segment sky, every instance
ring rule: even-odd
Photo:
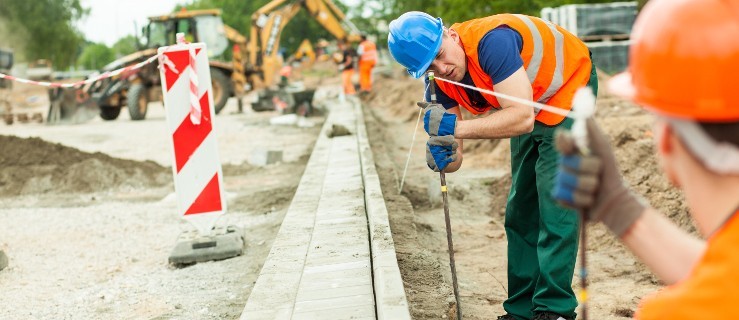
[[[81,0],[82,7],[91,9],[89,14],[85,19],[78,22],[77,27],[85,36],[88,40],[99,43],[101,42],[111,47],[116,41],[125,36],[130,34],[139,33],[141,28],[146,25],[148,17],[170,13],[174,9],[177,4],[184,4],[189,1],[183,0],[128,0],[124,1],[116,0]],[[135,33],[134,21],[139,31]]]

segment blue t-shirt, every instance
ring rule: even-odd
[[[483,37],[478,45],[478,54],[480,66],[491,78],[494,85],[506,79],[516,71],[523,66],[523,61],[520,55],[523,45],[523,41],[521,35],[516,31],[506,26],[501,26],[490,31]],[[480,107],[481,110],[490,105],[480,92],[460,87],[454,87],[458,90],[464,89],[471,100],[469,103],[474,107]],[[460,105],[442,91],[436,86],[437,101],[447,109]],[[475,86],[468,71],[460,82],[468,85]],[[430,101],[430,90],[426,90],[426,101]],[[428,85],[428,79],[426,79],[426,85]]]

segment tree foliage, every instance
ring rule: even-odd
[[[137,38],[132,35],[128,35],[118,40],[111,48],[113,54],[115,58],[117,58],[133,53],[137,51]]]
[[[500,13],[518,13],[539,16],[541,9],[545,7],[553,7],[570,4],[608,3],[617,1],[609,0],[503,0],[491,1],[469,0],[438,0],[434,1],[424,0],[384,0],[387,8],[391,8],[388,16],[392,19],[408,11],[423,11],[435,16],[439,16],[448,24]]]
[[[14,49],[20,60],[32,61],[38,59],[50,59],[56,69],[63,69],[74,63],[80,47],[83,41],[83,37],[73,23],[88,14],[89,10],[82,8],[79,0],[0,0],[0,45]]]
[[[104,44],[95,43],[86,46],[83,50],[78,60],[77,64],[81,67],[85,69],[92,70],[96,70],[100,69],[107,64],[115,59],[115,54],[113,50],[108,47]]]

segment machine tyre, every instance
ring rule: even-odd
[[[100,109],[100,117],[104,120],[109,121],[117,119],[121,111],[121,107],[117,106],[101,106]]]
[[[230,80],[221,70],[214,68],[210,68],[212,89],[213,94],[214,106],[214,110],[216,114],[220,113],[225,106],[229,98],[232,94],[232,85]]]
[[[136,121],[145,119],[148,103],[149,102],[147,88],[145,85],[137,83],[132,85],[128,90],[127,97],[127,105],[131,119]]]

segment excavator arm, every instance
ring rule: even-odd
[[[257,10],[252,16],[252,27],[247,47],[248,55],[247,71],[250,75],[250,81],[255,88],[265,87],[272,84],[276,74],[281,65],[277,55],[281,34],[285,26],[301,9],[305,9],[313,18],[335,37],[340,40],[348,40],[350,33],[355,36],[359,33],[355,26],[348,21],[341,10],[330,0],[274,0]]]

